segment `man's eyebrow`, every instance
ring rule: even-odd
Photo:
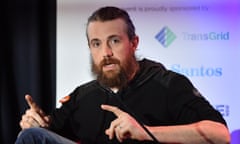
[[[121,38],[121,36],[119,35],[111,35],[107,37],[109,38],[107,39],[116,38],[114,37]]]
[[[119,35],[113,34],[115,35],[111,35],[107,37],[107,39],[116,38],[114,37],[121,38],[121,36]],[[100,39],[96,38],[94,38],[89,41],[91,42],[100,41]]]
[[[91,39],[90,42],[97,41],[101,41],[99,39],[95,38],[93,39]]]

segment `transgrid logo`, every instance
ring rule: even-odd
[[[154,37],[166,48],[176,39],[176,35],[166,26]]]

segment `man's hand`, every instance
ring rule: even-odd
[[[25,95],[25,98],[30,108],[26,110],[25,114],[22,116],[22,120],[20,121],[20,125],[22,129],[24,129],[32,127],[48,127],[50,122],[50,117],[45,114],[39,106],[35,103],[30,95]]]
[[[108,105],[101,105],[101,108],[104,110],[114,113],[117,117],[116,119],[112,121],[110,126],[105,132],[109,137],[109,139],[112,139],[114,136],[115,135],[117,139],[121,142],[125,139],[131,139],[142,140],[146,140],[148,136],[146,132],[144,130],[134,118],[127,113],[121,110],[117,107]]]

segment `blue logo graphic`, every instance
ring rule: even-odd
[[[215,106],[216,110],[218,110],[222,115],[226,117],[230,115],[230,106],[228,105],[222,104],[217,105]]]
[[[166,48],[176,39],[176,35],[166,26],[154,37]]]

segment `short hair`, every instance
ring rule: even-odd
[[[133,24],[131,19],[129,15],[125,10],[115,7],[109,6],[105,6],[107,7],[103,7],[95,11],[88,19],[87,26],[88,26],[90,22],[98,21],[102,21],[102,22],[116,19],[120,18],[124,20],[126,24],[127,28],[127,34],[129,39],[132,40],[136,36],[135,31],[135,26]]]

